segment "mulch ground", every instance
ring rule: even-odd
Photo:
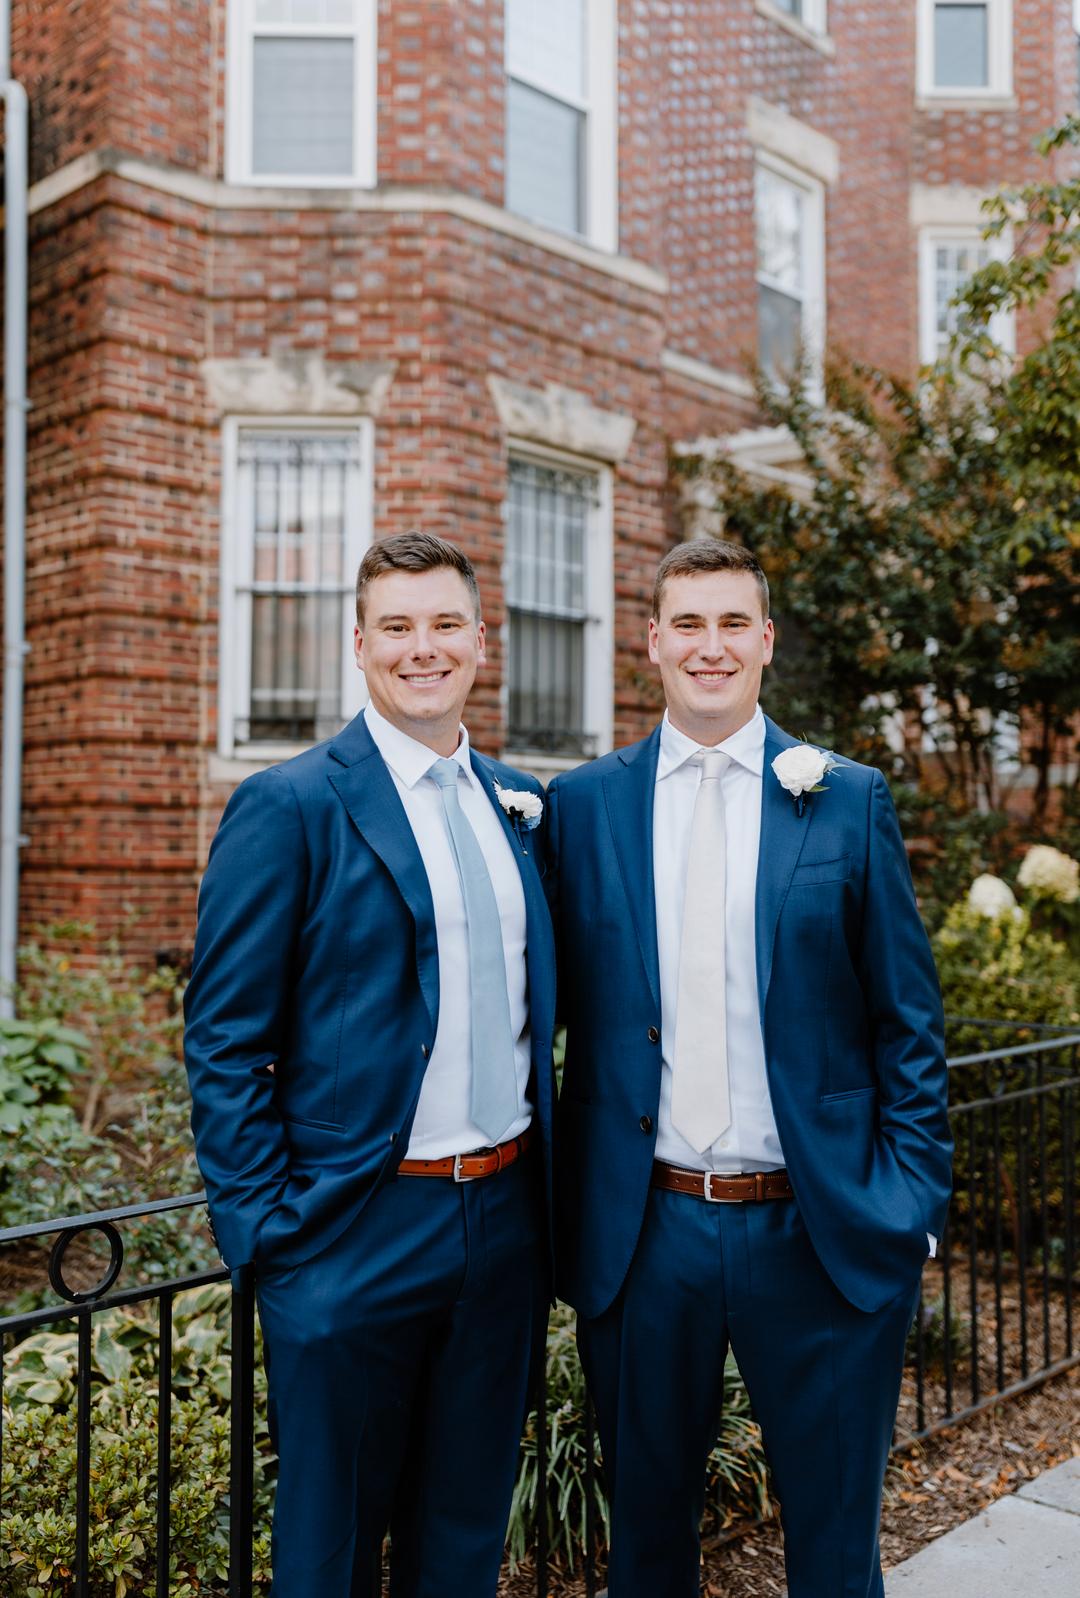
[[[887,1480],[881,1530],[882,1560],[886,1570],[902,1562],[925,1545],[1054,1465],[1080,1454],[1080,1368],[1075,1368],[1034,1391],[989,1410],[894,1457]],[[784,1598],[786,1591],[779,1523],[775,1520],[729,1533],[722,1542],[704,1546],[703,1598]],[[536,1592],[536,1569],[524,1566],[500,1585],[502,1598],[531,1598]],[[549,1586],[553,1598],[581,1598],[585,1591],[584,1580],[553,1569]]]

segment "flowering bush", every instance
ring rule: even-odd
[[[1028,910],[1004,904],[1001,914],[992,915],[966,901],[953,906],[932,941],[947,1014],[1069,1026],[1080,1024],[1080,963],[1065,944],[1048,931],[1035,928]]]
[[[1018,885],[1029,891],[1032,897],[1050,899],[1065,904],[1074,904],[1080,896],[1080,863],[1057,849],[1047,845],[1034,845],[1028,851],[1020,867],[1017,877]]]
[[[973,881],[967,897],[968,907],[980,916],[994,918],[1002,914],[1014,912],[1017,907],[1015,895],[1010,887],[1003,879],[985,872]]]

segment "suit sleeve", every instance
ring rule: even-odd
[[[544,885],[553,927],[556,955],[556,1027],[565,1024],[564,1006],[562,1001],[563,985],[560,979],[561,959],[560,955],[559,848],[559,791],[557,778],[547,787],[543,820],[543,843],[545,863]]]
[[[863,983],[868,1004],[879,1093],[880,1129],[922,1206],[926,1230],[939,1238],[944,1228],[951,1185],[952,1138],[947,1113],[948,1090],[941,995],[930,945],[917,907],[908,863],[893,803],[882,774],[875,771],[869,799],[869,826],[862,940]]]
[[[289,1154],[285,1130],[275,1104],[272,1068],[287,1047],[296,942],[306,903],[308,860],[303,824],[291,783],[273,768],[243,783],[231,798],[214,841],[201,890],[192,976],[185,995],[185,1056],[193,1102],[191,1123],[221,1254],[232,1269],[251,1260],[260,1227],[280,1198],[288,1178]]]

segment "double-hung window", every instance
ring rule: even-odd
[[[516,455],[510,459],[506,559],[508,748],[516,753],[580,760],[604,751],[611,745],[612,696],[610,483],[606,470],[581,469],[553,457]]]
[[[956,98],[1005,97],[1012,93],[1012,0],[918,0],[918,85],[921,96]]]
[[[609,250],[616,249],[616,0],[505,0],[506,113],[506,206],[517,214]]]
[[[373,186],[375,182],[376,89],[376,0],[230,0],[228,55],[228,177],[233,181],[266,184],[318,186]]]
[[[334,733],[361,705],[364,691],[351,648],[356,569],[371,532],[370,423],[341,427],[319,424],[244,425],[230,421],[226,429],[222,555],[220,752],[228,756],[240,750],[311,744]]]
[[[755,175],[755,225],[759,363],[767,375],[780,382],[787,381],[797,368],[801,351],[813,372],[820,366],[824,337],[824,192],[822,183],[776,157],[759,155]]]
[[[971,276],[991,260],[1007,253],[1008,242],[1005,238],[988,241],[982,238],[980,228],[976,225],[951,229],[925,229],[920,240],[919,283],[920,304],[919,327],[920,360],[928,365],[947,356],[951,338],[956,330],[961,311],[954,301]],[[1010,312],[1002,312],[991,318],[988,330],[992,338],[1008,353],[1014,349],[1014,320]]]

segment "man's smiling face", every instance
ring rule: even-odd
[[[671,722],[701,746],[711,747],[725,740],[752,718],[758,699],[763,669],[773,658],[773,622],[763,616],[761,593],[754,576],[746,572],[719,571],[670,577],[663,588],[659,619],[649,619],[649,659],[659,666]]]
[[[479,665],[484,664],[484,624],[477,619],[469,591],[460,573],[446,566],[418,572],[390,571],[371,579],[366,591],[363,626],[354,631],[355,660],[364,673],[373,706],[388,722],[442,754],[451,755],[459,743],[459,723]]]

